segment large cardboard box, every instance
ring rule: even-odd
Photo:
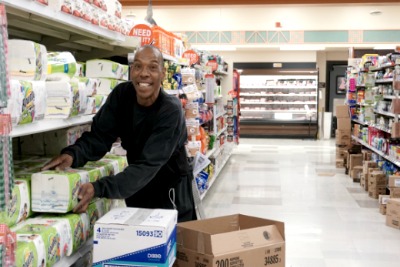
[[[349,111],[349,106],[345,105],[337,105],[336,108],[336,117],[339,118],[350,118]]]
[[[389,176],[388,182],[388,186],[392,188],[393,187],[399,187],[400,189],[400,176]]]
[[[164,267],[171,267],[176,257],[176,236],[177,214],[177,210],[153,209],[125,208],[115,208],[106,214],[96,222],[94,229],[93,248],[93,267],[114,266],[141,266]]]
[[[177,260],[174,266],[179,267],[191,267],[195,266],[210,267],[233,266],[246,266],[253,267],[262,266],[285,267],[285,242],[284,223],[276,221],[243,215],[241,214],[232,215],[202,220],[179,223],[177,231]]]
[[[356,166],[351,170],[350,175],[350,176],[353,180],[353,182],[360,182],[361,175],[363,170],[363,167],[361,166]]]
[[[350,158],[349,165],[348,167],[350,171],[354,169],[354,167],[358,166],[362,166],[363,164],[363,155],[361,154],[350,154],[349,157]]]
[[[337,121],[337,129],[342,130],[351,130],[351,119],[349,118],[338,118]]]
[[[400,198],[400,188],[394,187],[390,188],[389,187],[390,193],[390,198]]]
[[[351,142],[351,131],[349,130],[343,130],[337,129],[336,132],[336,145],[339,146],[346,147],[350,146]]]

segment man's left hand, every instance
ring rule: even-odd
[[[76,213],[82,213],[86,211],[91,201],[94,196],[94,192],[95,193],[93,185],[90,183],[85,183],[80,186],[79,192],[78,196],[79,200],[78,204],[74,207],[73,212]]]

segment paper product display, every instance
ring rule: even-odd
[[[85,95],[88,96],[93,96],[97,94],[97,90],[99,81],[97,78],[95,78],[79,77],[79,82],[83,82],[85,85]]]
[[[46,85],[45,81],[32,81],[31,83],[34,96],[34,121],[40,120],[44,119],[46,111],[47,105],[47,94]]]
[[[78,84],[72,82],[60,81],[54,82],[46,82],[47,96],[47,105],[45,118],[68,118],[74,114],[78,115],[78,109],[76,111],[77,103],[73,103],[80,100],[76,96],[79,92]]]
[[[104,199],[100,198],[102,199],[97,199],[90,203],[86,212],[87,212],[89,221],[89,236],[93,236],[93,232],[94,226],[98,219],[102,217],[107,212],[106,208],[105,199]]]
[[[77,67],[76,61],[73,55],[69,52],[48,52],[47,55],[47,76],[46,81],[68,81],[75,75]]]
[[[33,174],[31,187],[32,193],[32,210],[36,212],[42,212],[65,213],[71,211],[75,207],[78,202],[78,196],[79,188],[81,184],[89,182],[89,177],[87,172],[74,169],[69,169],[64,171],[46,171]]]
[[[86,77],[91,78],[109,78],[123,80],[127,80],[128,69],[126,65],[125,66],[116,62],[111,61],[109,60],[96,59],[92,60],[88,60],[86,63]]]
[[[11,79],[25,80],[30,81],[34,80],[39,81],[37,80],[45,81],[47,74],[47,52],[46,47],[37,43],[31,41],[21,40],[8,40],[8,64],[10,76]]]
[[[8,205],[6,211],[0,212],[0,222],[4,223],[10,227],[16,225],[16,224],[25,220],[31,215],[30,192],[30,181],[26,180],[16,179],[14,185],[12,192],[12,196],[11,200]]]
[[[123,82],[115,79],[103,78],[98,78],[98,83],[97,94],[102,95],[109,95],[114,88],[120,83]]]
[[[11,115],[12,126],[13,125],[14,126],[18,124],[20,120],[22,112],[22,104],[24,96],[22,91],[21,88],[21,84],[19,80],[10,80],[10,97],[8,101],[7,102],[7,107],[4,112]]]
[[[177,214],[177,210],[151,209],[125,208],[118,208],[110,211],[96,222],[94,229],[93,266],[98,267],[108,265],[147,265],[162,267],[171,266],[176,257],[176,234]]]
[[[67,219],[70,226],[72,239],[72,252],[76,251],[82,246],[89,236],[89,228],[90,224],[88,214],[86,213],[82,213],[80,214],[68,214],[62,215],[62,218]]]
[[[103,159],[112,160],[113,160],[117,161],[118,165],[118,172],[120,172],[124,170],[128,165],[127,159],[126,156],[114,155],[109,153],[105,155]]]
[[[55,227],[41,222],[38,222],[34,219],[29,219],[24,223],[18,225],[12,229],[17,235],[17,240],[27,240],[31,239],[34,240],[38,240],[37,243],[39,243],[41,238],[44,245],[44,251],[37,250],[38,259],[43,263],[43,253],[45,258],[46,264],[48,266],[52,266],[61,259],[61,252],[63,248],[61,246],[60,235]],[[36,246],[37,249],[41,247],[40,246]]]
[[[46,252],[43,240],[41,236],[36,234],[18,234],[17,237],[16,263],[16,266],[26,266],[39,267],[46,266]]]

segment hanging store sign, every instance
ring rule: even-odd
[[[218,64],[216,60],[209,60],[206,64],[206,66],[210,66],[212,71],[216,71],[218,68]]]
[[[141,38],[141,46],[145,45],[150,44],[153,42],[153,33],[151,27],[145,24],[136,24],[131,30],[129,34],[129,36],[136,36]]]
[[[196,64],[199,60],[199,55],[194,51],[192,50],[188,50],[183,53],[182,57],[187,59],[189,60],[189,64],[191,65]]]

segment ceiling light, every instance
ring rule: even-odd
[[[378,16],[382,14],[382,12],[378,10],[374,10],[376,11],[371,11],[369,14],[373,16]]]
[[[380,45],[377,45],[372,48],[375,50],[394,50],[396,49],[396,45],[384,44]]]
[[[280,50],[291,51],[312,51],[321,50],[325,50],[325,46],[319,45],[282,45],[281,47],[280,45]]]

